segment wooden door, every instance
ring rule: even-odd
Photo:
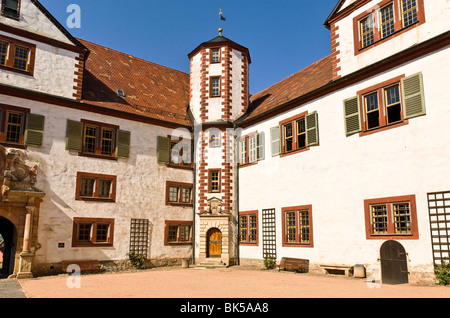
[[[381,271],[382,279],[382,284],[405,284],[409,282],[408,277],[407,259],[405,250],[401,244],[395,241],[386,241],[382,246],[380,250]]]
[[[221,257],[222,247],[222,235],[219,229],[211,229],[208,233],[208,256],[211,257]]]

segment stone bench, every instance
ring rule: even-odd
[[[283,270],[289,270],[297,272],[307,273],[309,270],[309,260],[304,259],[290,258],[283,257],[281,260],[280,264],[277,265],[278,269],[278,271]]]
[[[346,276],[350,277],[353,266],[343,265],[320,265],[324,270],[326,274],[336,274],[336,272],[344,272],[345,276]]]

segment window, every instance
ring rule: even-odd
[[[213,148],[219,147],[221,146],[220,135],[220,130],[218,129],[209,129],[210,139],[210,147]]]
[[[167,136],[169,137],[157,136],[157,159],[158,163],[167,165],[172,168],[191,169],[193,168],[192,159],[193,154],[192,147],[192,140],[187,138],[179,137]]]
[[[113,246],[114,219],[106,219],[84,218],[74,218],[73,224],[72,247],[84,247],[107,246]]]
[[[193,202],[192,192],[193,188],[193,185],[189,183],[184,183],[168,181],[166,183],[166,205],[179,205],[192,206]]]
[[[77,174],[77,181],[75,199],[77,200],[106,201],[113,202],[115,201],[116,185],[116,176],[89,173],[79,172]]]
[[[403,27],[407,27],[417,22],[418,20],[418,15],[417,13],[418,9],[417,0],[403,0],[401,1],[402,5],[402,17]]]
[[[67,122],[66,137],[66,149],[79,152],[80,155],[93,157],[110,159],[123,158],[128,158],[130,150],[130,132],[119,129],[119,126],[85,120],[79,122],[68,120]]]
[[[426,114],[425,101],[423,85],[423,77],[421,73],[419,73],[406,77],[402,75],[387,81],[358,92],[357,96],[344,100],[345,130],[347,137],[359,132],[361,136],[376,132],[407,124],[409,119],[424,115]]]
[[[248,212],[240,212],[239,215],[240,240],[241,245],[258,245],[258,211],[250,211]]]
[[[34,65],[36,46],[28,43],[4,36],[0,36],[0,67],[5,70],[22,73],[22,74],[33,75],[34,71]]]
[[[298,206],[294,207],[282,208],[283,236],[283,246],[313,247],[312,230],[312,206],[307,205],[305,206]]]
[[[6,42],[0,41],[0,65],[6,65],[7,56],[8,52],[8,45],[10,45]]]
[[[367,94],[363,95],[363,100],[365,119],[364,129],[368,130],[394,124],[401,122],[403,119],[403,113],[400,92],[400,83],[396,83],[394,84],[378,88]]]
[[[393,1],[383,1],[374,6],[370,13],[365,12],[355,17],[353,21],[354,25],[355,49],[355,55],[359,54],[359,51],[378,44],[389,38],[400,34],[407,31],[410,26],[425,23],[425,18],[424,11],[423,0],[395,0]]]
[[[366,47],[370,45],[374,42],[374,32],[373,19],[372,15],[369,15],[369,16],[360,21],[361,46],[362,48]]]
[[[171,151],[170,156],[170,164],[176,165],[180,165],[191,166],[192,164],[192,158],[191,141],[189,140],[171,140],[170,143],[170,147]]]
[[[8,17],[16,19],[19,19],[20,13],[20,4],[19,0],[2,0],[2,15]]]
[[[38,147],[42,146],[43,136],[45,117],[40,115],[31,114],[29,109],[6,105],[0,105],[0,143],[7,146],[14,147],[24,148],[24,146],[33,146]]]
[[[216,193],[220,192],[221,181],[221,177],[220,174],[221,170],[209,170],[208,174],[209,176],[208,181],[209,179],[209,185],[208,192],[212,193]]]
[[[384,7],[384,8],[380,9],[380,13],[381,33],[381,38],[384,38],[394,33],[394,5],[391,3]]]
[[[265,139],[265,135],[263,131],[259,133],[254,133],[241,137],[239,144],[239,162],[240,166],[248,164],[256,163],[261,160],[264,160],[265,156],[265,147],[264,143]]]
[[[192,244],[192,221],[165,221],[165,246],[179,244]]]
[[[220,49],[218,48],[216,49],[211,49],[211,63],[220,63]]]
[[[287,119],[280,122],[281,132],[281,153],[283,154],[294,153],[309,149],[310,146],[318,145],[318,117],[316,112],[309,114],[305,112],[301,114]],[[271,131],[271,138],[276,138],[278,146],[279,135],[275,134]],[[276,149],[272,148],[272,152],[272,153],[276,153]],[[276,141],[272,140],[272,147],[274,146],[275,142]]]
[[[86,154],[91,154],[96,155],[107,156],[111,157],[115,155],[115,131],[119,128],[116,126],[108,125],[100,123],[90,122],[92,121],[81,120],[84,124],[84,134],[83,143],[84,147],[82,152]]]
[[[415,195],[411,195],[409,196],[405,196],[385,198],[365,200],[366,228],[367,239],[386,239],[402,237],[402,239],[414,238],[418,238]]]
[[[211,97],[219,97],[221,96],[220,81],[221,80],[220,77],[212,77],[210,80],[210,87]]]

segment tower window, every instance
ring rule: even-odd
[[[220,97],[221,93],[220,86],[220,77],[212,77],[210,81],[210,87],[211,97]]]
[[[216,49],[212,49],[211,52],[211,63],[220,63],[220,49],[218,48]]]

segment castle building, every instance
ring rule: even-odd
[[[450,171],[446,168],[450,157],[446,80],[450,74],[450,7],[446,0],[340,0],[324,23],[331,36],[332,54],[251,97],[249,90],[250,49],[223,36],[221,28],[217,37],[202,43],[189,54],[190,75],[74,37],[36,0],[1,0],[0,27],[0,148],[0,233],[4,239],[2,277],[20,278],[60,273],[73,263],[87,268],[120,266],[132,253],[145,256],[154,267],[176,264],[187,258],[194,264],[213,263],[218,266],[261,264],[266,257],[308,259],[310,272],[349,273],[357,265],[363,265],[369,275],[378,275],[383,284],[433,280],[435,266],[450,258]]]

